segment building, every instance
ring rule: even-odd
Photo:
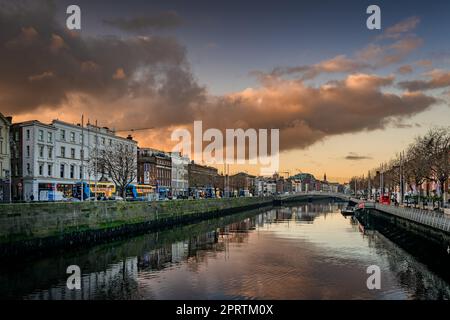
[[[183,197],[188,196],[189,191],[188,170],[188,166],[190,162],[189,158],[181,155],[178,151],[173,153],[171,153],[172,165],[171,183],[172,191],[173,196],[179,197]]]
[[[264,177],[256,177],[255,180],[255,192],[254,190],[256,196],[268,196],[276,194],[277,185],[276,181],[272,178]]]
[[[14,124],[11,128],[12,141],[11,146],[11,156],[13,184],[13,199],[20,201],[44,201],[51,200],[48,195],[57,192],[68,198],[75,196],[75,185],[80,182],[95,183],[100,181],[113,183],[108,171],[104,172],[95,160],[100,151],[110,148],[119,143],[127,145],[137,155],[137,142],[131,139],[117,136],[115,132],[105,127],[100,127],[89,124],[83,126],[55,120],[50,124],[45,124],[35,120]]]
[[[9,202],[11,198],[11,174],[10,135],[10,129],[12,118],[10,117],[6,117],[0,113],[0,202]]]
[[[190,196],[199,197],[201,193],[208,197],[216,196],[216,188],[219,188],[218,181],[219,181],[218,176],[219,177],[217,168],[196,164],[193,160],[188,166],[189,193]]]
[[[229,176],[227,182],[227,186],[232,194],[240,196],[247,196],[251,194],[254,195],[256,190],[255,181],[256,177],[248,174],[244,172],[242,172]]]
[[[290,178],[300,182],[301,184],[301,192],[318,191],[317,189],[318,187],[320,191],[319,183],[312,174],[306,173],[302,173],[295,175]]]
[[[150,185],[154,186],[160,197],[165,198],[172,195],[171,188],[172,190],[172,160],[171,155],[163,151],[150,148],[138,148],[138,183]]]

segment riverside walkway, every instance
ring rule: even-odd
[[[379,211],[389,215],[403,219],[437,230],[442,231],[446,233],[450,233],[450,215],[435,211],[414,208],[380,204],[372,201],[366,201],[354,198],[350,196],[341,193],[321,192],[304,192],[292,194],[276,196],[274,200],[283,203],[306,200],[332,198],[355,203],[360,209],[370,209]]]

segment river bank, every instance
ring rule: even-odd
[[[240,211],[273,206],[273,197],[259,197],[243,198],[234,198],[148,202],[101,202],[67,203],[35,203],[0,205],[0,256],[19,256],[40,251],[75,247],[94,244],[128,235],[135,235],[153,229],[166,227],[234,213]]]

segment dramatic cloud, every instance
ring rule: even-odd
[[[177,27],[181,25],[182,21],[178,14],[175,12],[170,11],[168,12],[164,12],[153,15],[147,16],[135,17],[127,19],[125,18],[121,18],[105,19],[103,22],[108,25],[115,27],[128,32],[133,31],[140,31],[148,29],[159,29],[172,28]]]
[[[418,46],[419,40],[409,35],[385,46],[373,45],[364,54],[376,57],[375,62],[359,59],[353,60],[343,55],[308,66],[276,71],[261,82],[259,86],[224,96],[210,96],[196,80],[190,69],[185,50],[175,39],[161,36],[141,37],[87,37],[67,30],[56,21],[52,7],[46,2],[30,2],[30,6],[0,9],[0,108],[3,113],[21,120],[36,118],[45,121],[57,118],[78,123],[82,113],[92,122],[97,119],[104,125],[117,129],[154,128],[148,131],[135,133],[141,144],[168,149],[171,130],[181,127],[190,128],[194,120],[202,120],[205,128],[231,128],[280,129],[281,150],[304,148],[328,136],[383,128],[395,119],[406,118],[428,109],[437,100],[418,91],[393,94],[384,88],[394,86],[395,76],[379,76],[372,74],[374,66],[384,60],[397,61]],[[321,73],[351,73],[329,83],[312,85],[305,83],[304,79],[314,77]],[[282,79],[282,74],[291,74],[295,79]]]
[[[203,96],[204,89],[197,84],[189,69],[184,48],[175,39],[155,36],[149,37],[81,37],[78,33],[70,32],[56,21],[53,6],[46,1],[27,2],[27,7],[11,4],[7,7],[0,8],[0,75],[0,105],[2,112],[16,115],[30,112],[39,108],[60,109],[70,113],[66,107],[76,96],[79,102],[89,106],[91,112],[95,114],[97,108],[101,109],[107,106],[116,106],[109,111],[123,114],[126,110],[130,115],[138,114],[141,119],[154,117],[153,113],[158,113],[160,120],[166,118],[159,125],[177,123],[177,115],[190,113],[190,105],[200,102]],[[105,110],[99,110],[100,115]]]
[[[450,87],[450,72],[441,70],[433,70],[426,75],[431,79],[427,80],[416,80],[400,82],[399,86],[404,89],[408,89],[410,91],[426,90],[433,89],[437,89],[441,88]]]
[[[347,160],[355,161],[371,159],[373,158],[369,156],[363,156],[353,152],[349,152],[349,154],[344,158]]]
[[[435,103],[436,99],[417,92],[412,93],[408,92],[401,95],[383,92],[382,87],[392,85],[395,79],[391,76],[386,77],[364,74],[354,74],[347,76],[344,80],[331,82],[316,88],[307,85],[300,81],[294,80],[276,80],[256,89],[248,89],[221,99],[215,104],[208,107],[211,112],[204,112],[202,118],[209,126],[220,128],[233,128],[237,126],[247,128],[280,128],[281,146],[283,150],[306,147],[327,136],[383,128],[394,118],[407,117],[416,114],[425,110]]]

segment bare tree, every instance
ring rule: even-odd
[[[450,147],[450,127],[445,128],[443,127],[438,127],[430,130],[421,140],[422,144],[427,147],[429,166],[430,170],[428,179],[433,181],[438,182],[441,190],[442,199],[442,206],[446,200],[446,183],[449,178],[449,171],[450,167],[449,163]]]
[[[413,191],[412,185],[416,186],[416,191],[420,202],[420,197],[422,190],[422,185],[426,180],[429,176],[430,169],[429,166],[429,160],[428,151],[422,140],[422,137],[417,137],[414,143],[410,144],[408,148],[405,156],[404,167],[404,171],[405,179],[408,184],[409,189]]]
[[[127,144],[121,143],[116,143],[102,150],[95,150],[94,155],[91,159],[91,165],[96,166],[96,170],[104,175],[107,174],[115,184],[120,194],[124,199],[126,196],[126,188],[137,178],[137,154],[135,148]]]

